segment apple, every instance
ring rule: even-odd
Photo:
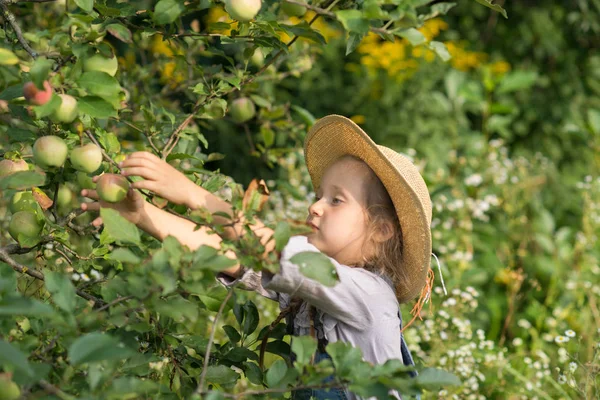
[[[5,159],[0,162],[0,178],[2,178],[12,174],[16,172],[23,171],[28,171],[28,165],[25,161],[21,159],[16,161]]]
[[[15,193],[12,197],[9,204],[9,209],[13,214],[19,211],[34,210],[37,204],[35,199],[30,191],[21,191]]]
[[[258,13],[261,8],[262,4],[261,0],[225,0],[225,9],[232,19],[243,22],[251,21]]]
[[[43,84],[44,90],[38,89],[34,83],[30,81],[24,84],[23,89],[23,93],[26,100],[31,104],[40,106],[45,104],[51,99],[52,95],[52,87],[48,81],[44,81]]]
[[[35,213],[31,211],[19,211],[13,215],[9,225],[9,233],[14,239],[18,241],[20,235],[28,239],[31,239],[39,237],[43,227]]]
[[[306,8],[300,5],[290,3],[284,0],[281,4],[281,8],[283,12],[287,15],[291,17],[299,17],[303,16],[306,12]]]
[[[130,184],[124,176],[113,174],[103,174],[97,181],[97,192],[100,198],[105,201],[111,203],[116,203],[122,201],[126,196],[130,186]]]
[[[6,377],[5,374],[1,374],[3,375],[0,379],[0,400],[15,400],[20,398],[21,392],[19,387],[13,380],[12,382],[12,377]]]
[[[261,68],[264,64],[264,58],[265,60],[264,54],[261,48],[256,48],[253,54],[250,58],[250,62],[255,66],[259,68]]]
[[[116,55],[111,58],[105,57],[99,54],[95,54],[90,57],[85,59],[83,63],[83,69],[85,72],[96,71],[104,72],[114,77],[118,69],[118,61]]]
[[[88,173],[91,173],[97,170],[100,166],[102,162],[102,150],[96,145],[92,143],[81,146],[77,146],[71,151],[70,160],[73,166],[76,170]]]
[[[61,185],[58,190],[57,199],[57,206],[61,208],[69,207],[73,199],[73,193],[67,186],[63,185]]]
[[[52,117],[53,121],[57,122],[68,123],[72,122],[77,117],[78,113],[77,104],[77,100],[72,96],[65,94],[61,94],[57,95],[61,98],[61,105],[56,109]]]
[[[231,107],[230,111],[232,119],[237,123],[242,123],[247,121],[253,118],[256,113],[256,109],[254,104],[251,99],[246,97],[242,97],[235,100],[231,103]]]
[[[44,136],[37,139],[33,146],[33,152],[34,160],[37,165],[45,169],[52,167],[59,167],[63,165],[67,157],[68,148],[64,140],[57,136],[50,135],[48,136]]]

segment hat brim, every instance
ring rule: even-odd
[[[396,294],[401,304],[418,296],[425,284],[431,256],[431,234],[430,230],[431,214],[430,198],[423,180],[417,172],[415,177],[416,167],[405,157],[383,146],[378,146],[361,128],[348,118],[336,115],[331,115],[321,119],[315,123],[306,136],[304,148],[306,163],[315,191],[319,188],[323,175],[328,167],[339,158],[345,155],[352,155],[366,162],[383,183],[392,199],[401,226],[403,245],[403,257],[397,268],[403,268],[407,281],[397,286]],[[429,214],[422,203],[423,199],[428,202]]]

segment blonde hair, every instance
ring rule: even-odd
[[[360,158],[350,155],[345,155],[340,159],[350,159],[358,161],[368,169],[368,175],[364,185],[364,190],[366,194],[366,202],[365,213],[367,228],[367,238],[364,243],[365,245],[371,243],[374,247],[374,253],[368,258],[364,258],[364,268],[374,273],[387,276],[391,281],[396,291],[407,282],[406,273],[401,265],[403,244],[401,228],[396,210],[387,190],[379,178],[369,166]],[[384,241],[378,241],[373,238],[384,229],[386,225],[392,229],[390,238]]]

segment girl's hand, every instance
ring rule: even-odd
[[[128,156],[124,161],[119,164],[121,168],[121,174],[125,176],[139,176],[145,179],[132,184],[132,188],[149,190],[166,199],[176,204],[188,205],[191,204],[191,197],[196,185],[182,173],[166,162],[155,155],[148,152],[135,152]]]
[[[116,203],[110,203],[100,200],[96,190],[85,189],[81,191],[81,195],[97,201],[95,202],[81,204],[81,209],[85,211],[98,211],[102,208],[111,208],[119,212],[124,218],[137,225],[140,223],[144,214],[144,206],[146,202],[140,193],[136,190],[130,188],[125,199],[123,201]],[[91,224],[97,227],[103,224],[102,218],[98,216]],[[98,180],[99,176],[95,176],[92,181],[96,182]]]

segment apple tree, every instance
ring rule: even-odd
[[[418,29],[426,20],[449,13],[452,2],[366,0],[266,1],[257,0],[195,1],[170,0],[126,2],[111,0],[0,0],[3,22],[0,49],[0,366],[0,399],[37,398],[46,394],[59,398],[135,398],[144,397],[187,398],[200,395],[210,399],[283,396],[292,387],[320,387],[325,377],[336,375],[330,386],[344,386],[364,396],[384,396],[390,388],[412,394],[456,382],[451,374],[427,368],[414,380],[399,361],[374,367],[362,361],[359,350],[338,342],[328,347],[332,362],[310,363],[316,344],[312,338],[298,338],[291,342],[282,323],[261,318],[252,296],[216,283],[215,274],[231,265],[231,260],[208,245],[192,251],[169,236],[162,243],[143,233],[113,209],[101,208],[102,227],[89,223],[97,216],[82,212],[80,190],[96,187],[103,201],[119,203],[135,179],[119,175],[119,163],[131,152],[145,150],[165,160],[208,191],[228,197],[237,215],[244,215],[244,235],[224,240],[222,250],[234,250],[243,266],[277,271],[276,255],[264,255],[264,247],[248,227],[267,200],[268,190],[263,181],[254,180],[247,189],[209,166],[223,157],[255,160],[268,170],[277,170],[278,158],[297,145],[315,118],[303,108],[277,101],[272,92],[286,74],[300,74],[327,40],[315,22],[345,34],[350,54],[369,31],[386,40],[407,40],[414,45],[428,46],[444,59],[449,57],[443,43],[426,41]],[[202,209],[191,210],[142,190],[146,202],[223,234],[227,224],[215,223],[216,216]],[[235,131],[246,152],[226,155],[209,146],[208,137]],[[276,246],[279,251],[291,235],[305,228],[290,218],[274,225]],[[316,260],[322,270],[311,278],[322,279],[332,265]],[[503,12],[489,0],[477,2]],[[296,353],[296,363],[290,364],[290,352]]]

